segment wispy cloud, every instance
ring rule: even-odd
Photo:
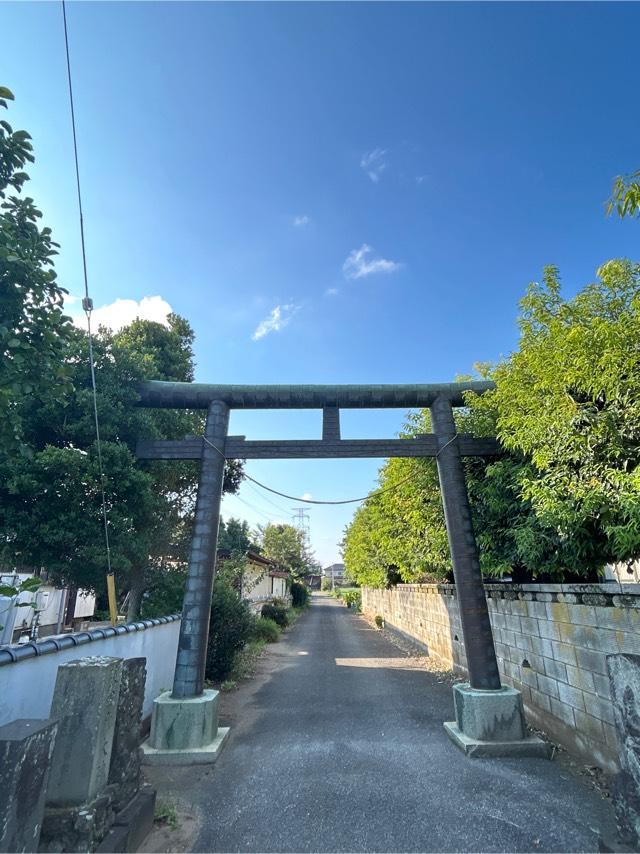
[[[260,322],[251,336],[253,341],[257,341],[269,334],[273,332],[279,332],[288,324],[298,309],[294,303],[288,303],[290,304],[278,305],[272,309],[268,316]]]
[[[358,249],[352,250],[342,266],[343,272],[346,277],[352,279],[357,279],[378,273],[388,273],[396,271],[402,266],[401,263],[382,258],[374,258],[370,256],[373,250],[369,245],[364,244]]]
[[[384,149],[377,148],[369,152],[365,152],[362,156],[360,163],[361,167],[366,173],[370,179],[375,183],[379,181],[381,176],[387,165],[384,158],[387,153]]]
[[[305,214],[301,215],[298,215],[293,218],[293,223],[294,227],[302,228],[310,224],[311,220],[309,216]]]
[[[99,307],[93,310],[91,316],[92,326],[95,330],[100,326],[104,326],[116,332],[137,319],[149,320],[168,326],[167,315],[173,312],[171,305],[160,296],[143,297],[140,301],[129,299],[117,299],[113,302]],[[70,314],[75,325],[82,328],[86,328],[86,317],[80,306],[75,306],[79,298],[65,299],[65,303],[73,305]]]
[[[418,175],[415,180],[417,185],[421,185],[424,181],[426,181],[429,176],[425,174],[421,174],[423,175]]]
[[[335,287],[330,287],[325,290],[324,295],[329,297],[331,296],[335,296],[339,293],[339,289]]]

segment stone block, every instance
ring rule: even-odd
[[[122,659],[103,656],[90,656],[59,666],[51,709],[51,717],[59,718],[59,728],[52,760],[46,799],[48,805],[59,807],[83,804],[93,800],[107,786],[122,669]]]
[[[154,702],[150,739],[143,744],[143,761],[147,764],[187,764],[215,762],[228,733],[228,728],[218,728],[218,692],[214,690],[205,690],[202,695],[184,699],[174,698],[170,692],[162,693]]]
[[[553,658],[553,647],[551,639],[544,637],[532,637],[531,640],[533,653],[551,659]]]
[[[521,629],[522,633],[528,635],[537,637],[539,635],[538,624],[538,619],[531,617],[521,617],[520,621],[521,623]]]
[[[551,708],[551,713],[570,727],[575,729],[575,723],[574,708],[552,697],[550,698]]]
[[[604,732],[601,721],[589,714],[580,710],[574,709],[574,716],[577,730],[591,740],[606,742]]]
[[[105,837],[113,821],[114,813],[109,794],[102,794],[89,802],[84,804],[61,807],[47,807],[43,821],[39,852],[73,852],[77,854],[93,851],[98,843]]]
[[[538,627],[541,638],[547,638],[553,640],[560,640],[561,638],[560,625],[551,620],[538,619]]]
[[[566,665],[567,678],[569,685],[594,694],[596,693],[593,675],[590,671],[575,667],[571,665]]]
[[[483,741],[471,738],[460,731],[455,722],[444,722],[444,728],[451,740],[470,758],[497,758],[506,757],[539,758],[550,759],[551,745],[536,737],[530,736],[514,741]]]
[[[525,733],[524,724],[524,712],[520,691],[507,687],[492,691],[483,691],[474,689],[466,682],[453,687],[456,723],[460,731],[470,738],[485,741],[505,741],[522,739]]]
[[[121,854],[138,851],[153,827],[156,794],[155,790],[148,786],[143,786],[121,811],[115,816],[113,824],[109,831],[96,849],[97,854],[105,854],[109,852],[115,854]]]
[[[608,674],[605,654],[602,652],[578,648],[576,651],[577,664],[579,668],[606,675]]]
[[[546,712],[550,712],[550,698],[547,694],[543,693],[538,690],[531,689],[531,703],[539,709]]]
[[[554,658],[556,661],[568,664],[577,665],[575,648],[572,645],[565,643],[553,641],[552,643]]]
[[[559,695],[558,690],[558,684],[556,680],[542,674],[538,674],[538,689],[549,696],[557,699]]]
[[[567,674],[566,665],[560,662],[547,658],[544,661],[546,675],[555,680],[566,682],[568,682],[568,678]]]
[[[640,847],[640,656],[629,654],[611,654],[607,658],[621,772],[615,778],[613,790],[613,801],[619,835],[623,842],[637,851]]]
[[[44,810],[46,789],[51,759],[54,749],[58,723],[52,720],[19,719],[0,727],[0,852],[37,852]]]
[[[202,695],[189,699],[174,698],[170,692],[164,692],[154,702],[150,743],[153,748],[163,750],[174,750],[200,747],[213,741],[217,732],[218,720],[218,691],[206,690]]]
[[[559,698],[560,701],[576,709],[583,711],[585,710],[584,695],[582,691],[566,683],[559,682],[557,683]]]
[[[134,796],[140,787],[141,767],[141,755],[140,751],[142,715],[146,680],[146,657],[124,659],[120,684],[108,780],[109,786],[113,793],[113,802],[115,810],[121,810]]]

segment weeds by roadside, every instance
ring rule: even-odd
[[[177,828],[178,824],[177,811],[175,804],[169,801],[163,800],[156,803],[154,814],[154,823],[169,828],[173,830]]]

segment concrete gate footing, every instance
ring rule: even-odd
[[[486,758],[511,756],[549,758],[551,746],[539,738],[527,734],[521,693],[512,687],[504,686],[495,690],[473,689],[467,682],[453,686],[456,721],[443,723],[445,730],[454,743],[469,757]]]
[[[162,693],[154,702],[150,738],[142,744],[143,764],[170,765],[210,764],[216,761],[229,732],[229,728],[218,726],[218,700],[219,692],[214,690],[206,690],[199,696],[188,698],[174,698],[169,691]]]

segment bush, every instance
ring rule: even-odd
[[[275,622],[280,628],[285,628],[289,625],[288,610],[286,604],[280,604],[278,600],[273,600],[273,602],[263,605],[261,612],[262,617]]]
[[[326,591],[331,589],[332,585],[331,579],[327,577],[322,577],[321,580],[321,591]]]
[[[360,611],[361,603],[361,594],[359,590],[345,590],[342,595],[342,599],[349,608],[353,608]]]
[[[228,676],[233,667],[235,654],[242,649],[251,636],[255,621],[247,604],[241,600],[236,592],[227,581],[217,578],[214,588],[212,600],[209,638],[207,651],[206,672],[207,679],[222,680]]]
[[[281,627],[272,619],[261,617],[256,620],[252,634],[254,639],[264,641],[268,643],[273,643],[279,640],[281,633]]]
[[[305,584],[294,580],[291,585],[292,605],[297,608],[303,608],[307,606],[309,602],[310,594],[308,589]]]

